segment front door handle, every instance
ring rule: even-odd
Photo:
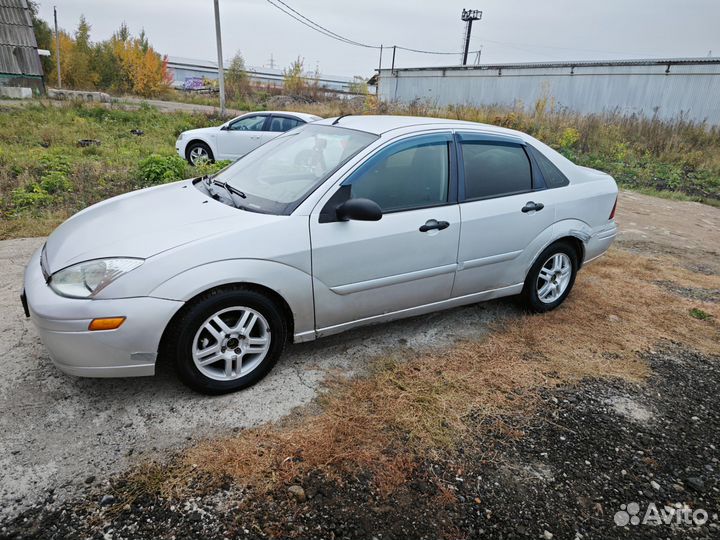
[[[432,230],[442,230],[449,227],[450,224],[446,221],[439,221],[434,219],[430,219],[423,225],[418,230],[422,232],[426,232]]]
[[[532,211],[539,211],[543,209],[544,208],[544,204],[540,203],[536,203],[532,201],[528,201],[525,206],[520,210],[524,213],[526,213]]]

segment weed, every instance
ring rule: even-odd
[[[701,320],[708,320],[712,318],[712,315],[705,311],[699,308],[692,308],[689,313],[690,313],[690,316],[696,319]]]
[[[182,179],[186,176],[186,161],[176,155],[164,156],[154,154],[140,161],[137,172],[138,179],[137,184],[142,187],[150,186]]]

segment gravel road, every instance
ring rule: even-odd
[[[0,348],[4,362],[4,375],[0,380],[0,523],[11,518],[30,506],[47,499],[50,492],[55,505],[92,487],[96,479],[122,470],[139,459],[155,456],[162,449],[177,449],[193,440],[277,420],[314,398],[328,370],[361,371],[370,359],[399,347],[418,350],[447,346],[460,339],[481,337],[491,320],[515,307],[507,300],[486,303],[390,324],[362,329],[312,343],[290,347],[272,373],[262,383],[237,394],[211,398],[192,393],[178,382],[169,366],[159,366],[156,377],[136,379],[79,379],[62,374],[53,367],[30,322],[24,318],[19,300],[24,266],[43,238],[0,241]],[[668,201],[630,193],[622,193],[617,215],[622,231],[619,245],[650,252],[683,251],[692,265],[718,265],[720,250],[720,209],[697,204]]]
[[[94,479],[122,470],[136,460],[154,456],[158,450],[181,447],[193,440],[277,420],[314,398],[325,374],[332,369],[348,372],[362,368],[370,359],[399,347],[421,349],[446,346],[457,339],[480,337],[490,321],[502,310],[513,309],[508,301],[472,306],[382,326],[365,328],[311,343],[289,347],[271,374],[254,387],[235,394],[211,398],[193,393],[180,384],[170,367],[160,365],[156,377],[131,379],[80,379],[63,374],[53,366],[32,325],[23,315],[19,299],[25,263],[45,239],[36,238],[0,241],[0,346],[5,370],[0,381],[0,523],[53,493],[57,504],[93,485]]]

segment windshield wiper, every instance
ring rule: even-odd
[[[211,179],[211,182],[216,185],[223,187],[228,193],[237,195],[244,199],[248,196],[240,190],[225,182],[220,181]]]
[[[210,193],[213,198],[217,199],[219,196],[214,189],[213,186],[217,185],[225,189],[232,204],[236,208],[241,208],[235,201],[232,195],[234,194],[239,196],[242,198],[247,198],[246,194],[234,187],[229,185],[225,182],[214,180],[212,175],[204,175],[201,179],[205,184],[206,188]]]

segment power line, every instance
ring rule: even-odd
[[[344,43],[365,48],[380,49],[380,45],[373,45],[356,41],[336,33],[305,16],[282,0],[265,0],[271,5],[302,24],[326,36]],[[424,50],[401,46],[396,46],[397,49],[420,54],[439,55],[457,55],[460,51],[434,51]]]
[[[379,49],[380,47],[359,42],[346,38],[327,29],[301,14],[280,0],[276,0],[289,9],[286,9],[276,3],[272,0],[265,0],[271,5],[302,24],[328,37],[348,44],[365,48]]]
[[[289,10],[304,20],[330,35],[347,43],[367,48],[379,49],[381,47],[355,41],[340,35],[332,31],[300,13],[282,0],[273,0],[284,6]],[[274,2],[267,0],[272,4]],[[286,13],[288,12],[282,10]]]

